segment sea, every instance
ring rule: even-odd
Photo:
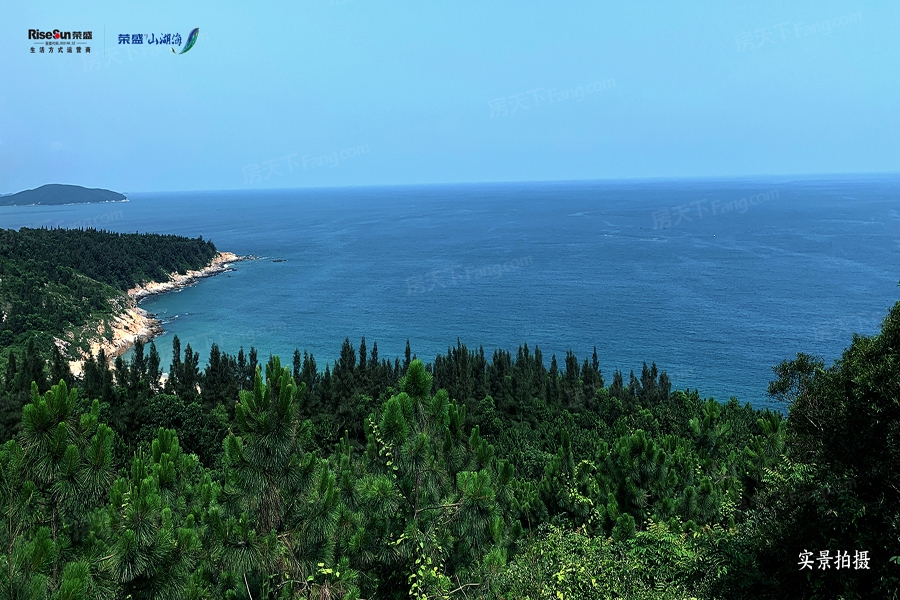
[[[213,343],[230,354],[256,347],[261,360],[277,354],[288,364],[295,348],[313,353],[321,369],[337,358],[345,337],[357,348],[363,335],[370,350],[377,341],[380,358],[402,357],[407,339],[415,355],[428,363],[459,341],[490,356],[497,349],[540,348],[548,364],[552,354],[561,362],[569,349],[582,361],[596,349],[607,383],[615,370],[640,372],[643,361],[668,373],[675,389],[696,389],[704,397],[778,408],[766,393],[773,366],[802,352],[820,356],[829,364],[839,358],[855,334],[875,335],[889,308],[900,299],[900,176],[859,176],[511,183],[154,193],[127,193],[129,202],[62,206],[0,207],[0,227],[91,227],[121,232],[156,232],[211,239],[220,250],[258,257],[180,291],[147,298],[140,305],[163,320],[165,334],[155,340],[165,365],[170,364],[172,336],[199,352],[203,364]]]

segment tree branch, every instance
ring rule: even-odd
[[[480,586],[480,584],[478,583],[467,583],[469,584],[464,584],[459,587],[458,588],[447,593],[449,595],[451,595],[460,591],[463,591],[465,588],[475,586]],[[434,596],[436,598],[440,596]]]
[[[246,573],[243,573],[243,577],[248,594],[250,600],[253,600],[252,594],[251,594],[248,582],[247,583]]]

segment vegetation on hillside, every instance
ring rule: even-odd
[[[645,364],[639,375],[615,372],[607,384],[596,356],[580,363],[570,352],[561,369],[553,356],[547,369],[538,348],[485,355],[459,344],[427,366],[408,352],[402,361],[380,359],[376,345],[343,343],[340,359],[320,372],[313,356],[296,352],[290,367],[274,357],[261,366],[254,350],[232,357],[213,347],[204,369],[190,345],[182,349],[176,337],[170,375],[162,384],[156,347],[139,345],[130,361],[89,361],[82,382],[41,359],[33,347],[11,357],[4,376],[3,407],[28,394],[19,425],[0,451],[1,542],[0,597],[19,598],[892,598],[900,585],[898,530],[900,522],[900,302],[874,337],[856,336],[840,360],[829,367],[804,353],[778,366],[769,392],[788,406],[788,415],[700,397],[697,392],[673,391],[665,374]],[[822,550],[849,552],[850,567],[821,570],[816,559]],[[804,551],[813,552],[813,569],[799,568]]]
[[[46,355],[51,351],[54,338],[115,313],[124,305],[123,293],[138,284],[150,281],[167,281],[170,273],[202,268],[218,253],[212,242],[169,235],[149,234],[121,234],[91,229],[23,229],[0,229],[0,357],[6,356],[12,348],[21,351],[31,338]]]

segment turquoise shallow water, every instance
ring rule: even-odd
[[[156,340],[165,365],[170,361],[172,333],[206,356],[213,341],[229,353],[254,345],[262,357],[274,353],[287,359],[296,347],[314,352],[321,367],[337,357],[343,339],[377,341],[381,357],[400,356],[408,338],[416,355],[429,361],[459,339],[473,347],[516,349],[524,341],[560,358],[571,348],[582,359],[596,346],[607,380],[614,368],[639,370],[642,361],[655,361],[680,388],[690,387],[725,401],[730,395],[762,407],[772,365],[803,350],[833,360],[849,342],[853,332],[874,333],[888,308],[900,297],[900,177],[857,177],[830,180],[796,179],[510,184],[148,194],[131,194],[129,203],[51,207],[0,207],[0,226],[96,226],[122,232],[149,231],[211,238],[221,250],[261,256],[262,260],[238,263],[235,272],[207,279],[188,289],[147,299],[141,306],[163,318],[167,334]]]

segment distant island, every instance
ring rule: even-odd
[[[37,188],[8,195],[0,196],[0,206],[52,205],[121,202],[128,200],[123,194],[109,190],[97,188],[86,188],[81,186],[64,184],[47,184]]]

